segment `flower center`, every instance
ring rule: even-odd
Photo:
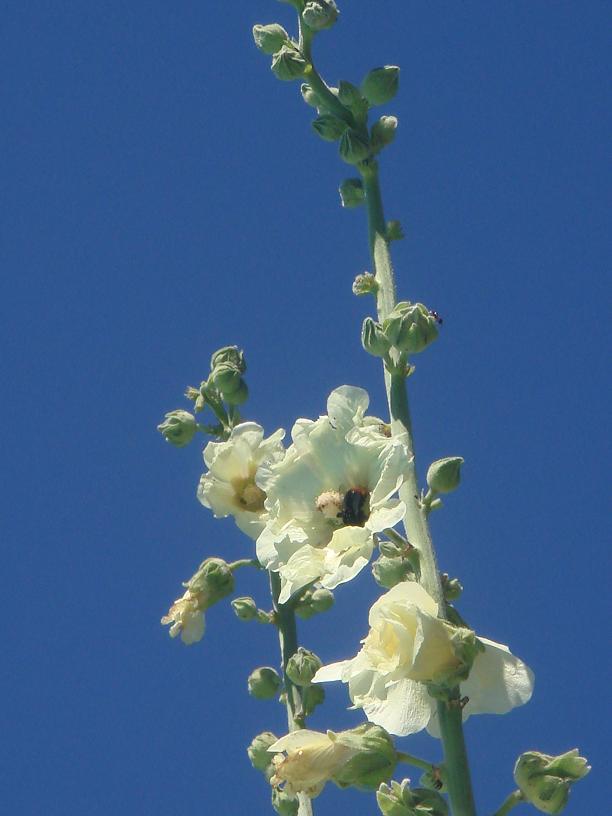
[[[339,491],[334,490],[321,493],[317,498],[315,504],[317,510],[327,519],[335,521],[340,518],[343,501],[343,496]]]
[[[233,483],[235,498],[239,508],[249,512],[259,512],[263,510],[266,497],[266,493],[255,484],[253,476],[251,478],[235,480]]]

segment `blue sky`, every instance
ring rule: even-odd
[[[252,551],[230,521],[215,521],[194,497],[203,462],[197,446],[174,451],[154,431],[165,411],[182,405],[182,389],[207,375],[210,351],[229,342],[246,349],[251,396],[245,413],[271,431],[323,412],[328,392],[344,382],[368,388],[375,413],[385,412],[381,371],[359,348],[359,328],[370,305],[351,295],[351,281],[369,265],[363,211],[341,211],[335,189],[351,170],[311,130],[297,86],[276,81],[251,42],[251,25],[276,20],[292,26],[292,9],[271,0],[231,3],[30,2],[5,8],[0,52],[4,119],[1,165],[4,193],[0,230],[5,487],[2,492],[5,551],[2,794],[7,812],[53,816],[183,812],[266,813],[268,792],[245,757],[245,746],[258,731],[285,727],[282,707],[249,699],[245,679],[253,667],[278,662],[273,630],[237,622],[226,604],[211,610],[205,640],[190,649],[168,638],[158,621],[203,556],[234,558]],[[383,111],[400,117],[398,136],[381,163],[387,217],[401,219],[408,238],[393,247],[400,295],[427,303],[445,317],[441,340],[419,359],[411,390],[419,467],[450,453],[466,457],[463,486],[432,521],[441,566],[466,586],[460,609],[479,633],[507,644],[536,670],[533,702],[505,717],[473,717],[466,728],[480,815],[491,814],[511,789],[513,759],[526,748],[556,753],[579,745],[595,769],[575,790],[567,814],[603,813],[607,792],[609,562],[609,327],[608,242],[610,116],[603,80],[609,70],[609,3],[415,2],[342,3],[342,21],[316,43],[317,64],[329,81],[356,80],[384,62],[402,66],[401,94]],[[377,589],[368,571],[338,591],[334,611],[301,626],[301,641],[328,661],[354,654]],[[312,727],[337,729],[360,722],[341,688],[331,687]],[[316,814],[376,812],[372,797],[329,789],[317,802]],[[427,737],[401,740],[404,749],[436,760],[439,746]],[[238,590],[266,604],[265,583],[241,573]]]

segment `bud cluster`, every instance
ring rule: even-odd
[[[382,784],[378,790],[376,796],[378,805],[383,816],[448,816],[448,807],[445,800],[438,792],[425,788],[410,788],[410,780],[406,779],[399,783],[392,781],[390,785]]]
[[[246,363],[243,351],[234,346],[228,346],[220,349],[212,355],[210,365],[211,371],[208,383],[220,394],[225,402],[232,406],[239,405],[245,402],[248,396],[248,389],[242,375],[246,372]]]
[[[370,317],[365,318],[362,328],[362,345],[367,352],[378,357],[385,357],[391,348],[406,354],[415,354],[421,352],[438,337],[438,322],[427,307],[420,303],[405,302],[399,302],[381,324]]]

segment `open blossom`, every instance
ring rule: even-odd
[[[328,402],[328,414],[315,421],[299,419],[291,430],[293,443],[282,461],[259,470],[256,483],[267,495],[265,506],[270,516],[257,541],[257,556],[266,569],[280,572],[282,587],[280,602],[284,602],[301,588],[316,580],[329,590],[354,577],[369,562],[375,543],[374,534],[395,525],[404,517],[405,505],[394,496],[402,483],[410,454],[404,437],[389,437],[387,426],[378,419],[364,417],[370,399],[363,389],[343,386],[331,393]]]
[[[266,492],[256,484],[256,475],[260,466],[281,460],[285,453],[282,443],[284,432],[281,428],[265,440],[263,428],[254,422],[246,422],[238,425],[233,429],[228,440],[221,442],[209,442],[204,451],[204,461],[208,470],[200,479],[197,494],[202,504],[211,509],[216,517],[234,516],[238,528],[255,540],[264,527],[266,513],[264,507]]]
[[[289,734],[274,742],[267,750],[276,754],[272,759],[274,773],[270,780],[272,786],[284,786],[284,790],[291,794],[304,793],[311,798],[318,796],[327,782],[354,756],[357,751],[337,741],[333,732],[322,733],[304,729]]]
[[[439,735],[435,700],[429,695],[426,684],[460,666],[453,636],[454,628],[438,618],[438,605],[421,586],[413,582],[402,582],[382,596],[371,608],[369,617],[370,629],[356,658],[325,666],[316,673],[314,682],[341,680],[347,684],[354,707],[363,709],[368,719],[396,735],[403,736],[426,728],[435,736]],[[463,709],[464,720],[473,713],[505,713],[514,707],[529,702],[533,688],[533,675],[530,669],[504,646],[480,637],[484,650],[476,655],[467,680],[461,683],[461,694],[469,699]]]
[[[175,601],[169,610],[168,614],[161,619],[161,623],[165,625],[170,624],[169,635],[174,638],[179,635],[185,644],[190,645],[202,639],[205,629],[205,624],[203,608],[203,601],[201,594],[187,589],[183,596]]]

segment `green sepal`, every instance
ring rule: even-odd
[[[291,656],[287,662],[285,672],[288,678],[296,685],[300,687],[310,686],[315,675],[322,666],[322,662],[318,656],[311,651],[303,647],[299,647],[296,653]]]
[[[279,816],[298,816],[299,808],[299,802],[297,797],[277,787],[272,789],[272,806],[273,808]]]
[[[375,106],[384,104],[394,98],[398,90],[399,84],[399,76],[400,70],[398,66],[384,66],[374,69],[367,74],[361,85],[361,92],[368,102],[370,106]]]
[[[252,766],[256,769],[265,773],[268,769],[272,760],[272,754],[268,751],[269,747],[277,741],[278,737],[271,732],[264,732],[254,737],[247,749],[247,753]]]
[[[240,373],[245,374],[247,367],[244,352],[238,347],[234,345],[223,347],[214,352],[211,357],[210,366],[211,372],[218,366],[227,364],[239,370]]]
[[[212,557],[203,561],[196,572],[189,581],[182,585],[194,593],[201,593],[205,601],[204,610],[226,597],[234,591],[235,579],[232,570],[223,559]]]
[[[289,81],[299,79],[305,76],[311,68],[310,64],[293,44],[283,46],[280,51],[275,54],[272,61],[271,69],[277,78],[284,81]]]
[[[384,357],[388,352],[390,348],[389,342],[383,331],[382,326],[370,317],[365,317],[362,327],[361,338],[362,345],[365,351],[370,354],[377,357]]]
[[[372,574],[377,584],[383,588],[390,589],[398,584],[407,580],[414,580],[415,576],[414,568],[412,564],[407,558],[399,557],[389,557],[382,555],[372,564]]]
[[[392,738],[382,727],[370,723],[366,723],[356,728],[336,734],[337,742],[357,752],[340,770],[332,779],[341,787],[353,786],[373,790],[392,776],[397,765],[398,759]]]
[[[302,18],[305,24],[312,30],[317,32],[332,27],[335,23],[339,15],[338,9],[334,0],[309,0],[305,5],[302,14]]]
[[[392,781],[390,785],[382,784],[379,788],[376,795],[378,805],[383,816],[448,816],[448,807],[446,802],[437,791],[426,788],[410,788],[410,779],[405,779],[400,783]]]
[[[347,163],[355,165],[367,159],[370,154],[370,147],[367,138],[358,132],[351,128],[347,128],[344,132],[340,140],[340,145],[339,149],[341,158]]]
[[[365,204],[365,191],[361,179],[354,178],[350,178],[343,181],[339,188],[341,203],[344,208],[354,208]]]
[[[312,126],[316,133],[324,140],[333,142],[338,140],[342,135],[348,126],[346,122],[330,113],[323,113],[312,122]]]
[[[256,699],[263,700],[267,700],[275,698],[278,694],[281,688],[282,684],[281,678],[274,668],[268,667],[260,667],[250,674],[247,682],[249,694]]]
[[[163,436],[166,441],[176,447],[183,447],[191,442],[198,428],[198,424],[195,417],[190,413],[181,409],[177,409],[165,414],[165,419],[157,428]]]

